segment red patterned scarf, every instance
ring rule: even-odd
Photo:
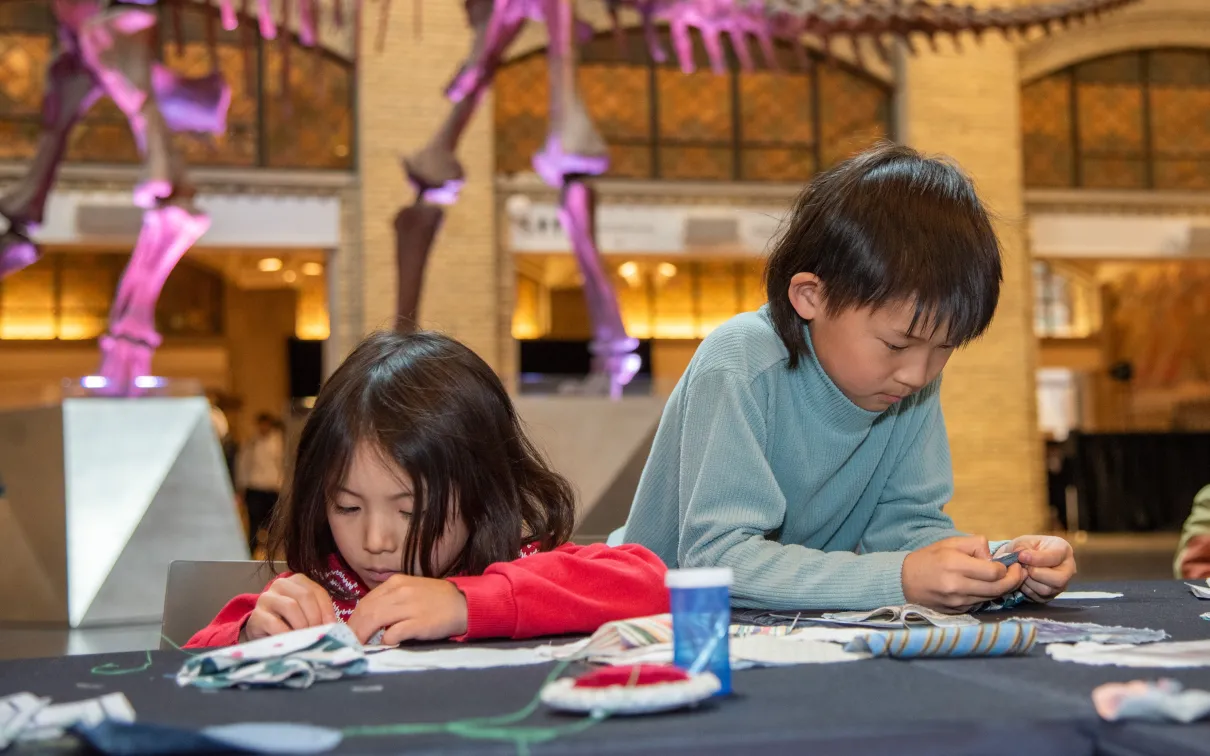
[[[328,557],[328,569],[321,574],[324,586],[329,591],[337,619],[341,622],[347,622],[359,602],[369,591],[357,575],[336,552]],[[539,544],[529,543],[522,547],[520,557],[524,558],[539,552]],[[352,597],[346,599],[342,596]]]

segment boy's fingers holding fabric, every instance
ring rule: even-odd
[[[949,538],[938,542],[933,546],[954,549],[974,558],[986,560],[990,558],[990,551],[987,539],[982,536],[961,536]]]

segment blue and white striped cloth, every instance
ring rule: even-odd
[[[983,623],[973,626],[951,627],[917,627],[887,632],[875,632],[857,638],[845,645],[845,650],[903,659],[931,657],[994,657],[1026,654],[1035,646],[1038,631],[1031,623],[1010,620],[998,623]]]

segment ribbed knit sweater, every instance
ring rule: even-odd
[[[766,308],[737,316],[712,332],[703,342],[666,404],[622,539],[651,548],[670,567],[730,567],[734,571],[733,606],[778,609],[866,609],[905,602],[900,576],[907,552],[958,534],[943,507],[954,493],[951,459],[939,398],[940,378],[881,414],[857,407],[838,389],[811,353],[793,371],[787,368],[788,351],[775,331]]]

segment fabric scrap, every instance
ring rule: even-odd
[[[229,752],[267,754],[309,754],[326,752],[338,746],[344,737],[339,730],[303,724],[253,722],[216,726],[193,730],[155,724],[106,721],[94,726],[76,728],[75,733],[96,751],[107,756],[166,756],[178,754],[208,754]]]
[[[1010,620],[999,623],[981,623],[976,626],[952,627],[916,627],[888,632],[872,633],[854,640],[844,647],[846,651],[867,652],[875,656],[888,656],[901,659],[932,657],[958,658],[965,657],[992,657],[1027,654],[1036,643],[1037,630],[1028,622]]]
[[[790,637],[751,636],[734,639],[731,643],[730,651],[733,661],[746,662],[759,666],[782,666],[812,663],[826,663],[856,661],[872,658],[869,652],[852,651],[837,643],[818,640],[805,639],[801,640]]]
[[[1210,667],[1210,640],[1179,642],[1163,642],[1144,645],[1118,644],[1105,644],[1085,642],[1072,644],[1052,644],[1047,646],[1047,655],[1056,660],[1098,666],[1114,666],[1148,668],[1189,668]]]
[[[178,685],[205,688],[254,687],[285,687],[303,689],[318,681],[327,681],[365,673],[368,668],[366,653],[351,629],[343,623],[333,623],[264,638],[194,656],[186,661],[176,677]]]
[[[60,738],[75,726],[92,726],[107,721],[134,722],[135,712],[128,699],[119,691],[98,697],[75,702],[51,704],[51,699],[38,697],[25,691],[0,699],[0,750],[17,741],[24,742]]]
[[[1123,594],[1119,592],[1091,591],[1065,591],[1055,596],[1052,600],[1100,600],[1122,598]]]
[[[1207,578],[1206,582],[1206,586],[1190,583],[1185,583],[1196,597],[1200,599],[1210,599],[1210,578]]]
[[[503,649],[468,646],[425,651],[393,648],[369,655],[367,671],[371,674],[392,673],[406,671],[467,669],[478,669],[521,666],[547,663],[551,661],[552,653],[540,647]]]
[[[886,606],[870,611],[852,611],[825,613],[820,617],[810,621],[876,628],[898,628],[918,626],[952,627],[975,626],[981,624],[979,620],[967,614],[946,614],[917,604],[907,604],[900,606]]]
[[[1185,690],[1179,682],[1169,679],[1161,679],[1155,682],[1145,681],[1103,684],[1092,691],[1094,705],[1099,715],[1107,721],[1134,720],[1153,722],[1177,722],[1187,724],[1210,716],[1210,692],[1199,690]]]
[[[1076,623],[1038,618],[1028,618],[1028,622],[1036,627],[1038,632],[1037,644],[1090,642],[1099,643],[1134,644],[1150,643],[1164,641],[1170,637],[1166,631],[1147,628],[1136,628],[1102,625],[1094,623]]]

